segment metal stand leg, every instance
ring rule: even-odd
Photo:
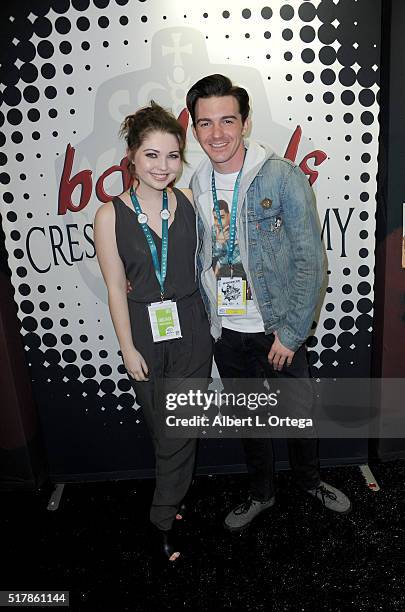
[[[359,468],[366,482],[367,487],[371,490],[376,492],[380,490],[380,488],[368,464],[364,464],[359,466]]]
[[[58,508],[61,500],[65,485],[63,483],[59,483],[55,485],[55,488],[50,497],[49,502],[47,508],[47,510],[52,511],[56,511]]]

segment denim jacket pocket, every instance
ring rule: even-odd
[[[280,250],[282,243],[282,236],[284,232],[283,223],[283,219],[281,215],[271,215],[256,220],[256,227],[264,248],[269,248],[276,252]]]

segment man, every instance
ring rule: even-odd
[[[214,356],[221,379],[272,377],[306,380],[310,386],[305,344],[313,319],[325,273],[324,256],[313,192],[304,174],[295,164],[274,154],[266,145],[243,140],[249,128],[249,98],[245,89],[236,86],[224,75],[210,75],[196,82],[187,93],[187,105],[192,121],[194,134],[209,159],[203,161],[192,177],[191,184],[197,209],[199,233],[198,264],[201,289],[211,324],[211,332],[215,340]],[[254,439],[242,438],[250,481],[250,491],[247,500],[236,507],[225,517],[225,528],[238,532],[248,526],[255,517],[275,504],[272,442],[267,438]],[[346,514],[351,508],[351,502],[342,492],[320,480],[317,439],[288,439],[290,464],[298,485],[329,509]],[[212,265],[225,241],[227,247],[228,269],[224,278],[217,279]],[[229,310],[221,302],[221,297],[229,286],[241,293]],[[219,199],[228,202],[229,218],[227,227],[220,222]],[[233,273],[238,267],[244,270],[242,281]],[[308,410],[312,402],[312,392],[306,400]]]

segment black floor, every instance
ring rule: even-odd
[[[223,514],[240,500],[246,484],[245,475],[198,477],[194,511],[181,526],[185,542],[184,562],[178,568],[160,571],[153,569],[148,555],[147,514],[153,484],[150,480],[66,485],[59,509],[53,512],[46,511],[50,491],[46,487],[35,493],[0,493],[2,517],[1,553],[3,569],[0,574],[0,590],[70,590],[70,610],[132,611],[189,610],[306,611],[364,611],[405,612],[404,493],[405,462],[392,462],[372,468],[382,490],[377,493],[368,490],[358,467],[343,467],[323,471],[323,478],[347,492],[353,501],[353,510],[348,516],[338,516],[318,506],[316,502],[293,486],[289,472],[277,474],[278,495],[277,505],[258,519],[244,535],[231,535],[222,529]]]

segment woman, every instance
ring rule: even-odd
[[[191,482],[195,461],[196,439],[169,439],[164,432],[165,403],[163,391],[174,391],[178,380],[207,379],[211,371],[212,345],[208,323],[196,282],[194,261],[196,242],[194,209],[189,199],[191,192],[170,187],[181,172],[185,146],[185,132],[174,116],[153,102],[148,106],[126,117],[121,127],[121,135],[126,138],[129,169],[134,180],[129,190],[98,209],[95,220],[95,241],[98,259],[108,291],[109,308],[126,368],[153,441],[156,461],[156,484],[150,515],[158,543],[159,554],[174,562],[180,555],[172,530],[173,523]],[[127,295],[127,279],[131,289]]]

